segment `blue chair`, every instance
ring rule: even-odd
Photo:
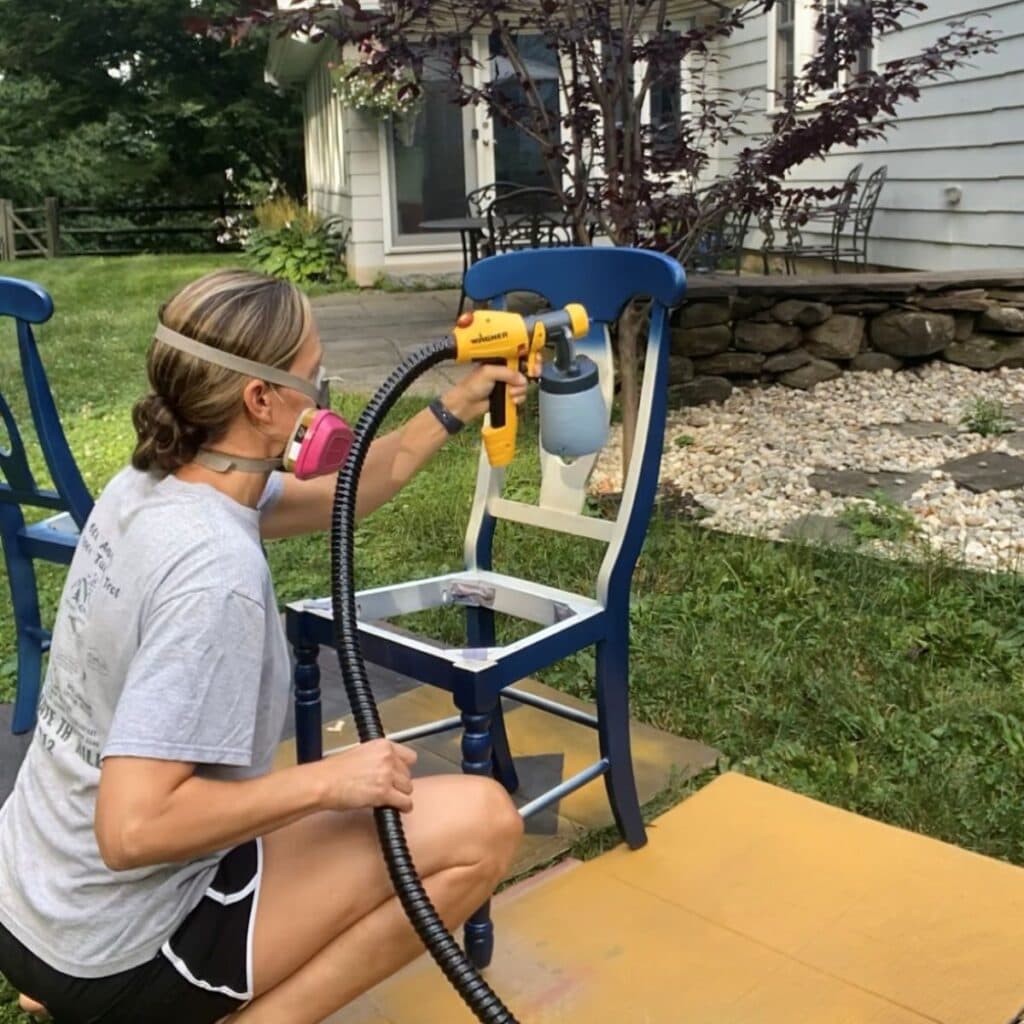
[[[358,596],[361,646],[367,661],[452,692],[459,715],[393,734],[392,739],[404,741],[462,727],[462,765],[465,773],[494,775],[512,792],[519,786],[502,711],[501,697],[543,709],[598,731],[600,757],[596,762],[519,809],[526,819],[601,775],[620,834],[633,849],[647,842],[632,767],[629,726],[629,606],[631,577],[646,533],[658,482],[666,408],[670,311],[684,299],[686,276],[678,263],[660,253],[634,249],[605,247],[532,250],[495,256],[476,263],[466,274],[466,292],[475,301],[503,308],[508,292],[538,293],[554,307],[580,301],[591,315],[591,331],[578,347],[598,363],[607,409],[612,405],[613,373],[609,331],[630,299],[652,298],[635,449],[615,521],[583,515],[587,483],[596,455],[568,463],[542,452],[539,500],[535,505],[502,497],[504,470],[492,469],[481,449],[475,495],[465,540],[465,571],[362,592]],[[492,570],[492,540],[498,519],[603,541],[607,546],[593,595],[578,595]],[[293,603],[286,610],[286,628],[296,656],[295,691],[297,757],[301,762],[322,757],[318,649],[332,643],[331,602],[320,599]],[[514,688],[514,683],[590,645],[596,648],[596,716]],[[467,648],[449,649],[389,626],[389,618],[444,605],[464,606],[467,624]],[[466,924],[466,949],[478,966],[487,966],[493,949],[493,928],[486,905]],[[495,612],[534,622],[540,629],[518,642],[496,647]]]
[[[20,362],[34,429],[55,490],[38,486],[31,470],[28,455],[7,397],[0,390],[0,415],[6,428],[10,448],[0,448],[0,534],[11,593],[17,639],[17,687],[12,729],[18,735],[34,728],[41,679],[42,657],[49,649],[50,633],[41,624],[34,560],[39,559],[68,565],[93,502],[80,474],[65,437],[34,338],[32,325],[46,322],[54,312],[51,297],[39,286],[23,280],[0,277],[0,317],[14,318]],[[54,514],[27,524],[22,508],[40,508]]]

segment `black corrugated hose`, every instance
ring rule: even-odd
[[[331,523],[331,586],[335,642],[348,698],[361,743],[385,736],[359,647],[353,568],[355,509],[359,479],[368,448],[387,413],[410,384],[431,366],[455,356],[455,342],[450,336],[421,347],[408,356],[382,384],[359,417],[349,455],[338,476]],[[407,845],[399,812],[392,808],[377,808],[374,813],[381,848],[398,898],[421,941],[479,1021],[489,1024],[516,1024],[516,1019],[486,983],[441,921],[418,876]]]

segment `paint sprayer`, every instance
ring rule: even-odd
[[[606,441],[608,418],[595,362],[576,351],[573,342],[589,332],[589,319],[582,305],[571,304],[562,309],[527,317],[501,310],[482,310],[462,315],[450,335],[413,351],[387,378],[365,408],[357,424],[349,455],[338,476],[331,525],[331,572],[334,637],[349,702],[361,743],[386,737],[360,652],[353,573],[353,538],[357,489],[366,454],[385,416],[408,386],[428,369],[446,359],[461,362],[502,362],[536,376],[540,353],[550,341],[554,347],[554,360],[544,360],[540,376],[540,440],[544,450],[565,460],[600,451]],[[517,1024],[514,1017],[484,980],[441,921],[418,876],[409,852],[398,810],[383,806],[374,812],[379,841],[398,899],[423,944],[479,1021],[489,1024]],[[508,465],[514,456],[517,430],[517,410],[503,382],[492,390],[488,420],[481,430],[489,463],[497,468]]]

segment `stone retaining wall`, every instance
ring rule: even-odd
[[[673,317],[670,393],[675,405],[694,405],[725,400],[735,386],[775,383],[804,390],[849,371],[899,370],[931,359],[943,359],[979,370],[1024,366],[1024,270],[965,273],[910,273],[835,275],[809,278],[698,276],[690,278],[687,302]]]

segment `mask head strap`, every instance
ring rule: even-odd
[[[321,370],[316,382],[265,364],[229,353],[178,333],[159,322],[154,331],[154,337],[162,343],[206,362],[212,363],[241,374],[299,391],[319,405],[323,402],[328,383]]]
[[[216,450],[202,448],[195,454],[194,461],[219,473],[224,473],[236,469],[245,472],[265,472],[282,469],[283,461],[282,457],[262,459],[257,459],[230,454]]]

